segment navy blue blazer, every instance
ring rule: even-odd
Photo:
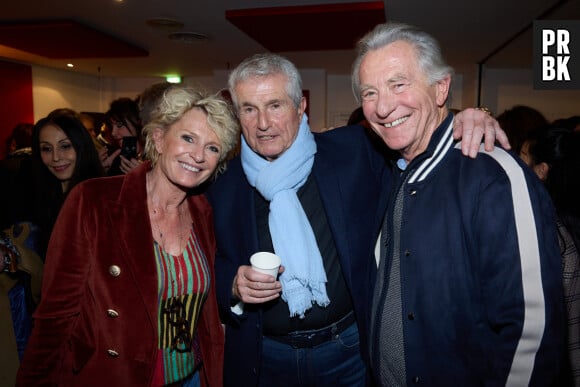
[[[359,329],[362,355],[366,359],[369,315],[376,274],[374,250],[386,206],[390,172],[382,152],[374,146],[361,126],[347,126],[316,135],[317,151],[312,172],[318,187],[338,253],[345,280],[351,295]],[[229,162],[227,170],[210,188],[208,197],[213,207],[217,245],[216,267],[217,297],[221,317],[226,326],[224,377],[224,386],[256,386],[258,380],[262,334],[262,313],[259,305],[245,305],[244,313],[238,316],[232,313],[230,308],[234,303],[231,293],[233,280],[239,266],[249,264],[249,257],[258,250],[258,241],[254,195],[256,190],[248,184],[239,157]]]

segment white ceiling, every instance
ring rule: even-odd
[[[126,0],[119,2],[111,0],[5,0],[0,5],[0,22],[22,20],[73,19],[149,51],[150,55],[144,58],[112,59],[90,59],[74,60],[75,68],[69,71],[112,77],[155,77],[175,73],[185,76],[210,76],[214,70],[226,70],[236,66],[245,56],[266,50],[224,18],[227,9],[362,2],[354,0],[246,0]],[[492,67],[531,67],[532,44],[531,23],[553,7],[555,11],[546,17],[552,19],[580,19],[580,0],[446,0],[442,1],[422,0],[385,0],[386,19],[415,24],[434,34],[441,42],[449,62],[459,71],[468,66],[475,66],[503,45],[511,42],[485,62]],[[348,73],[354,54],[352,50],[312,52],[282,52],[301,68],[325,68],[330,73]],[[188,43],[168,40],[167,31],[151,28],[145,21],[152,18],[171,18],[185,23],[183,30],[198,32],[209,35],[209,41],[202,43]],[[66,60],[52,60],[0,46],[0,59],[65,69]],[[292,34],[292,30],[282,31],[264,31],[265,34]],[[332,28],[348,28],[347,24]]]

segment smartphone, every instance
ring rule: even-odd
[[[137,137],[133,136],[128,136],[122,138],[121,155],[124,157],[129,160],[137,157]]]

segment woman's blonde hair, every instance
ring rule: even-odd
[[[150,114],[150,120],[142,130],[145,137],[145,156],[154,167],[159,157],[153,138],[154,129],[160,128],[167,132],[169,127],[180,119],[190,110],[196,108],[201,109],[206,115],[209,126],[216,134],[221,144],[220,156],[215,175],[225,171],[228,153],[233,150],[239,140],[239,125],[230,104],[220,96],[206,94],[194,88],[179,86],[174,86],[166,91],[152,110]]]

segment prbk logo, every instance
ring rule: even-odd
[[[534,21],[534,89],[580,89],[580,20],[563,20],[559,21],[551,20]]]

